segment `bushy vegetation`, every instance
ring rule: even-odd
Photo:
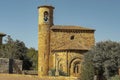
[[[91,62],[88,56],[86,56],[88,57],[83,60],[86,60],[82,63],[81,72],[81,78],[80,76],[81,80],[94,80],[94,74],[95,76],[94,67],[92,61]]]
[[[92,61],[95,68],[96,73],[98,77],[98,79],[105,80],[107,79],[108,80],[112,77],[118,74],[118,70],[120,65],[120,43],[112,41],[103,41],[105,42],[100,42],[95,45],[96,46],[92,48],[92,51],[91,49],[88,53],[87,52],[85,56],[86,58],[89,57],[90,61]]]
[[[33,48],[29,48],[27,54],[28,59],[29,58],[32,63],[32,65],[31,69],[36,70],[38,69],[38,51]]]
[[[5,39],[5,44],[1,45],[0,48],[0,57],[4,58],[17,59],[24,60],[26,58],[27,48],[23,42],[18,40],[14,40],[9,36],[8,35],[6,41]]]
[[[51,69],[50,68],[49,75],[50,76],[55,76],[56,70],[55,68]],[[59,76],[68,76],[67,73],[66,73],[63,71],[62,70],[58,70],[59,74]]]
[[[9,36],[7,36],[5,40],[5,44],[0,45],[0,58],[4,58],[15,59],[23,60],[23,69],[27,70],[26,69],[28,70],[31,69],[37,69],[37,50],[33,49],[35,48],[30,48],[30,49],[26,47],[24,42],[19,40],[14,40]]]
[[[112,80],[120,80],[120,76],[119,75],[115,75],[115,76],[110,79]]]

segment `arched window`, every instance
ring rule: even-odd
[[[79,65],[76,65],[76,73],[79,73]]]
[[[74,66],[73,69],[73,73],[76,73],[76,66]]]
[[[69,71],[69,75],[71,76],[75,76],[76,77],[80,75],[81,73],[81,58],[73,58],[70,63],[70,64],[69,68],[70,66]]]
[[[74,35],[73,35],[69,38],[72,40],[74,40]]]
[[[44,21],[47,22],[48,20],[48,15],[49,15],[47,11],[45,11],[44,14]]]
[[[79,73],[80,71],[79,72],[80,68],[80,65],[79,67],[80,63],[76,63],[78,64],[74,64],[73,71],[73,73]]]
[[[60,70],[63,71],[63,67],[61,63],[60,66]]]

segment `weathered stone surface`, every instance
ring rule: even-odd
[[[14,60],[16,59],[13,60],[5,58],[0,58],[0,73],[23,73],[21,72],[22,70],[22,61],[20,60]]]
[[[49,67],[52,68],[56,68],[56,66],[57,66],[59,70],[62,66],[62,70],[70,76],[75,76],[79,77],[81,73],[80,71],[81,71],[80,69],[82,61],[84,56],[82,55],[85,53],[89,50],[90,50],[91,47],[94,46],[95,41],[94,36],[94,32],[92,29],[91,31],[85,30],[77,30],[79,31],[74,30],[72,31],[68,29],[69,30],[60,30],[58,29],[57,31],[51,30],[50,49],[51,51],[49,63],[50,63]],[[57,57],[58,58],[58,62],[57,64],[59,65],[56,65]],[[76,67],[78,66],[79,68]],[[75,27],[74,25],[73,27]]]
[[[39,19],[38,17],[39,22],[38,20],[39,27],[37,28],[39,28],[38,33],[39,37],[38,35],[38,75],[40,76],[44,76],[48,75],[49,67],[49,61],[50,47],[50,26],[53,25],[53,10],[54,8],[50,6],[42,6],[38,8],[39,17],[38,15]],[[48,21],[44,21],[44,16],[45,18],[44,12],[48,12],[49,13],[48,16]]]
[[[8,73],[9,71],[9,59],[4,58],[0,58],[0,73]]]
[[[79,77],[80,77],[81,71],[81,66],[83,59],[84,56],[82,55],[85,53],[89,50],[90,50],[93,45],[94,47],[95,40],[94,36],[94,32],[95,30],[78,26],[57,26],[53,25],[53,9],[55,9],[51,6],[42,6],[37,10],[39,11],[38,24],[39,25],[38,28],[38,48],[38,76],[47,76],[50,71],[50,69],[56,69],[55,75],[60,76],[59,71],[63,71],[65,73],[70,76]],[[48,22],[44,21],[44,12],[48,11]]]
[[[77,33],[76,30],[74,32],[70,32],[69,30],[67,31],[51,31],[51,41],[50,39],[51,43],[51,50],[71,50],[69,49],[74,50],[88,50],[93,46],[95,41],[94,36],[94,31],[88,32],[90,31],[85,30],[87,31],[79,30]],[[73,38],[73,39],[70,38],[74,37]],[[75,27],[74,25],[73,27]]]

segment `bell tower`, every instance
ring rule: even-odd
[[[48,75],[49,67],[49,61],[50,47],[50,28],[53,24],[53,11],[54,7],[45,5],[46,6],[39,6],[38,9],[38,76],[47,76]]]

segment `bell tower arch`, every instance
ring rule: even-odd
[[[39,6],[38,9],[38,22],[39,24],[43,24],[52,26],[53,24],[53,13],[54,7],[50,6],[45,6],[47,5],[43,6]]]

